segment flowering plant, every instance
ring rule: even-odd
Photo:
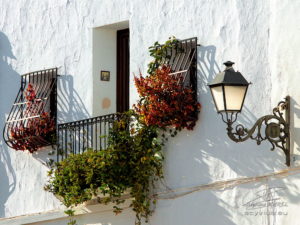
[[[36,93],[32,85],[33,84],[29,84],[24,94],[27,101],[26,104],[26,108],[23,113],[23,116],[29,119],[20,122],[18,126],[11,128],[10,133],[12,140],[12,145],[15,150],[23,150],[21,151],[27,150],[32,153],[37,150],[44,145],[48,144],[49,140],[51,136],[55,131],[55,124],[54,120],[50,117],[49,113],[42,110],[44,104],[41,99],[37,99]]]
[[[200,104],[196,101],[192,88],[184,87],[180,78],[170,75],[171,71],[170,67],[163,65],[157,69],[153,74],[143,77],[141,73],[139,77],[136,76],[134,79],[140,98],[137,104],[133,107],[141,117],[142,120],[149,126],[154,125],[163,128],[170,126],[174,127],[178,130],[185,128],[192,130],[196,124],[197,118],[197,113],[200,108]]]

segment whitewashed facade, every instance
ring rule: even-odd
[[[150,221],[151,225],[188,225],[197,224],[228,225],[240,224],[283,225],[297,224],[299,216],[300,188],[300,53],[300,0],[251,0],[247,1],[225,0],[80,0],[0,0],[0,96],[1,130],[19,88],[20,74],[47,68],[57,67],[60,75],[58,87],[58,123],[82,119],[115,111],[114,104],[105,109],[101,108],[101,100],[107,97],[115,103],[115,87],[114,36],[117,29],[130,28],[130,105],[136,102],[138,97],[133,82],[133,73],[138,73],[140,68],[144,73],[149,60],[148,47],[156,41],[164,42],[170,35],[180,39],[197,37],[199,42],[197,67],[198,85],[198,97],[202,107],[199,119],[194,131],[183,131],[169,143],[165,150],[165,183],[174,192],[165,192],[165,187],[161,187],[157,192],[164,192],[160,195],[155,212]],[[259,146],[253,141],[236,144],[227,137],[225,125],[216,113],[207,85],[213,78],[215,74],[224,68],[222,64],[226,59],[236,62],[235,66],[252,84],[249,89],[243,112],[239,117],[239,121],[249,127],[261,116],[271,113],[272,108],[287,95],[291,95],[291,132],[292,166],[288,169],[285,164],[285,157],[281,150],[269,151],[270,143],[264,143]],[[7,147],[1,138],[0,162],[0,224],[66,224],[68,220],[63,213],[64,208],[58,199],[43,189],[47,178],[47,168],[43,162],[49,157],[47,148],[34,155],[24,152],[17,152]],[[135,214],[128,208],[121,215],[115,216],[109,206],[95,206],[90,209],[83,207],[78,210],[77,222],[81,225],[105,225],[134,224]],[[248,206],[253,200],[267,196],[271,191],[277,200],[275,204],[263,205],[259,209]],[[106,83],[99,81],[99,70],[111,70],[111,81]],[[109,37],[100,34],[104,30],[110,30],[104,33]]]

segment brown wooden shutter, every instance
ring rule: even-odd
[[[192,38],[181,40],[173,47],[172,51],[167,54],[168,56],[165,60],[165,64],[169,65],[171,68],[172,73],[169,75],[175,76],[182,82],[184,86],[188,86],[193,88],[196,92],[196,88],[197,82],[196,84],[197,56],[197,37],[193,37],[195,38]]]
[[[117,112],[123,112],[129,110],[129,29],[124,29],[126,30],[121,30],[117,31]]]

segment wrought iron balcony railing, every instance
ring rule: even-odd
[[[118,118],[118,114],[107,114],[109,115],[100,116],[72,122],[61,124],[58,125],[57,134],[57,161],[60,161],[68,157],[69,154],[79,154],[84,152],[89,149],[98,150],[105,149],[108,145],[107,135],[114,122]]]

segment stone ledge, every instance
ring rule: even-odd
[[[0,225],[29,225],[41,222],[47,222],[60,220],[64,219],[68,220],[68,216],[64,213],[65,209],[56,209],[58,210],[53,210],[45,212],[31,214],[14,217],[8,218],[1,218],[0,221]],[[113,205],[114,204],[110,203],[106,205],[102,204],[99,204],[98,200],[99,199],[95,198],[82,204],[74,208],[75,212],[75,216],[77,216],[94,213],[98,213],[110,211],[113,211]],[[126,208],[128,208],[130,204],[130,201],[125,201],[125,203],[121,204],[121,207]],[[119,199],[130,200],[130,196],[129,194],[125,194]]]

